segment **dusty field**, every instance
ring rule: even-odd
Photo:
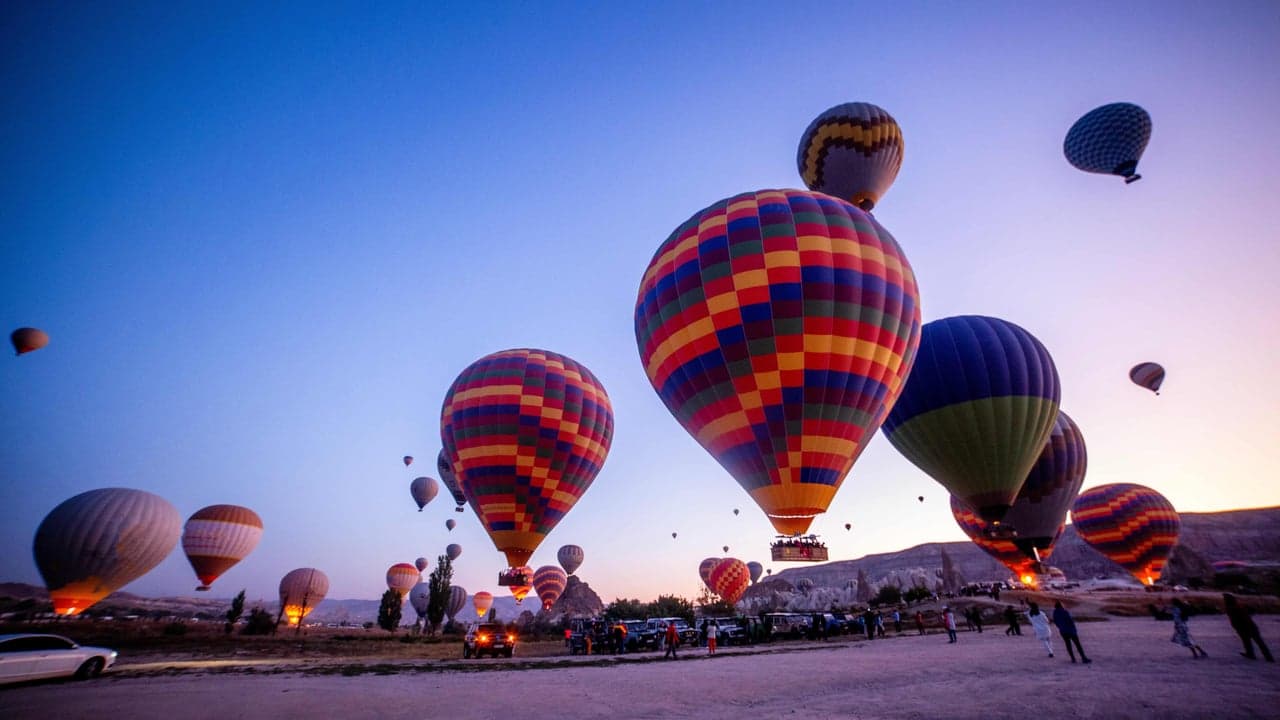
[[[1006,637],[1000,627],[982,634],[960,632],[960,642],[949,646],[942,635],[892,637],[876,642],[788,643],[730,651],[708,659],[704,650],[686,649],[679,661],[661,661],[653,653],[625,658],[536,658],[461,662],[456,660],[404,661],[289,659],[285,665],[265,659],[187,661],[174,670],[171,662],[125,663],[114,677],[83,683],[43,683],[0,690],[0,716],[7,718],[282,718],[306,716],[356,718],[489,718],[516,715],[532,718],[725,718],[782,716],[896,718],[1024,718],[1280,717],[1280,665],[1241,659],[1237,640],[1221,616],[1194,618],[1191,630],[1212,657],[1201,661],[1169,642],[1170,624],[1135,618],[1083,624],[1083,641],[1095,662],[1090,666],[1069,664],[1056,637],[1057,658],[1045,658],[1033,636]],[[1280,651],[1280,617],[1262,616],[1259,621],[1273,648]]]

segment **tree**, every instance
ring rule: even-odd
[[[429,623],[429,634],[434,636],[445,616],[451,592],[452,569],[451,560],[447,555],[439,555],[435,568],[429,575],[429,595],[427,613],[427,619]]]
[[[274,633],[277,623],[276,619],[267,611],[260,607],[254,607],[251,611],[246,625],[242,631],[242,634],[249,635],[266,635]]]
[[[389,589],[382,596],[376,624],[386,631],[394,632],[400,624],[402,611],[402,596],[396,591]]]
[[[902,598],[902,591],[895,585],[887,584],[880,589],[873,602],[878,605],[895,605],[901,602]]]
[[[680,617],[691,623],[694,619],[694,613],[693,604],[685,598],[671,595],[661,595],[650,605],[648,617]]]
[[[902,596],[905,601],[909,603],[927,600],[932,597],[932,592],[925,587],[916,585],[906,591]]]
[[[637,599],[630,599],[618,598],[604,608],[603,615],[607,620],[618,620],[643,618],[649,615],[649,603],[643,603]]]
[[[233,599],[230,609],[225,614],[227,622],[225,626],[225,633],[230,635],[235,624],[243,614],[245,599],[245,591],[243,588]]]
[[[736,614],[736,610],[733,604],[727,602],[718,595],[712,592],[704,586],[701,591],[696,601],[698,606],[701,608],[703,616],[711,616],[732,615]]]

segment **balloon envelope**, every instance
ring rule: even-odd
[[[241,506],[223,504],[209,506],[197,511],[186,521],[181,538],[182,547],[202,586],[195,589],[205,591],[221,575],[244,558],[259,544],[263,531],[262,519],[252,510]]]
[[[428,477],[419,477],[411,481],[410,490],[412,496],[420,512],[438,493],[438,484],[435,479]]]
[[[415,560],[414,566],[420,573],[425,571],[429,565],[428,559],[424,557],[420,557]]]
[[[557,560],[566,573],[573,574],[582,564],[585,557],[584,550],[578,545],[567,544],[558,549],[557,556]]]
[[[386,575],[386,583],[388,588],[398,593],[402,600],[413,586],[421,582],[421,575],[414,565],[406,563],[398,563],[388,569]]]
[[[1152,362],[1143,362],[1130,369],[1129,376],[1132,382],[1159,395],[1159,391],[1165,377],[1165,370],[1160,364]]]
[[[62,502],[45,517],[37,529],[33,546],[35,561],[48,589],[55,614],[76,615],[114,591],[145,574],[161,562],[176,547],[183,522],[178,510],[163,498],[145,491],[120,488],[90,490]]]
[[[1145,585],[1152,585],[1159,579],[1170,554],[1177,543],[1181,520],[1171,503],[1155,490],[1138,484],[1118,483],[1095,487],[1081,493],[1075,501],[1071,510],[1071,519],[1080,537],[1105,556],[1123,567]]]
[[[720,558],[708,557],[701,561],[698,568],[698,573],[701,580],[710,588],[710,573],[714,566],[719,562]]]
[[[409,601],[419,618],[424,618],[427,614],[430,602],[430,584],[427,582],[419,582],[413,586],[409,592]]]
[[[492,605],[493,599],[492,594],[486,591],[476,592],[473,598],[473,606],[478,616],[483,617],[488,612]]]
[[[462,553],[462,546],[456,543],[452,543],[446,546],[446,555],[451,561],[457,559]]]
[[[712,567],[709,578],[712,591],[727,603],[732,604],[737,602],[750,584],[750,573],[744,562],[734,558],[723,558]]]
[[[49,337],[45,332],[36,328],[25,327],[14,330],[10,337],[16,355],[20,355],[40,349],[48,345]]]
[[[1136,174],[1136,167],[1150,139],[1152,124],[1149,114],[1139,106],[1124,102],[1105,105],[1092,110],[1074,123],[1064,140],[1064,155],[1073,166],[1086,172],[1124,176],[1127,185],[1142,177]]]
[[[975,545],[1005,566],[1022,582],[1029,583],[1033,582],[1037,573],[1036,563],[1019,549],[1010,538],[990,536],[986,533],[987,524],[978,517],[965,503],[952,496],[950,500],[951,511],[958,526]],[[1039,552],[1042,561],[1047,560],[1053,549],[1051,542],[1048,547]]]
[[[462,586],[451,585],[449,596],[446,608],[446,614],[452,622],[457,614],[465,607],[467,599],[467,592]]]
[[[1003,518],[1041,452],[1057,418],[1060,399],[1059,375],[1046,348],[1028,332],[1011,322],[984,316],[958,316],[933,321],[924,326],[919,356],[904,389],[882,429],[892,444],[908,459],[975,510],[984,521],[997,522]]]
[[[441,435],[447,460],[453,465],[461,488],[498,550],[506,554],[510,567],[522,565],[594,481],[608,455],[613,433],[613,412],[605,389],[588,369],[568,357],[544,350],[519,349],[493,353],[473,363],[458,376],[446,395],[441,415]]]
[[[542,566],[533,573],[533,586],[542,602],[543,609],[548,610],[554,605],[564,591],[567,584],[567,577],[565,571],[556,566]]]
[[[403,457],[403,462],[406,467],[410,466],[414,460],[413,456],[407,455]]]
[[[751,561],[746,563],[749,573],[750,579],[752,584],[756,583],[762,574],[764,569],[761,563],[755,561]]]
[[[447,530],[451,531],[455,528],[457,524],[454,519],[450,518],[445,523]]]
[[[801,178],[809,189],[846,200],[866,211],[870,211],[892,184],[901,166],[904,148],[901,129],[892,116],[882,108],[869,103],[853,102],[832,107],[813,120],[802,135],[797,153],[797,165]]]
[[[1037,551],[1046,551],[1061,532],[1068,512],[1083,483],[1087,467],[1087,452],[1083,437],[1078,427],[1070,417],[1060,410],[1050,435],[1003,522],[1018,533],[1013,543],[1029,557],[1036,558]]]
[[[313,568],[300,568],[291,571],[282,578],[279,587],[279,596],[283,614],[287,619],[289,625],[296,626],[324,599],[329,589],[329,580],[323,572]]]
[[[532,579],[534,573],[532,568],[528,566],[521,566],[516,568],[513,568],[516,574],[521,574],[530,580],[530,584],[526,585],[512,585],[508,587],[511,594],[516,600],[519,605],[533,588]]]
[[[455,473],[452,466],[446,458],[443,450],[437,455],[437,469],[441,477],[441,481],[449,492],[456,504],[459,512],[466,502],[466,498],[458,484]]]
[[[658,249],[643,276],[635,310],[635,332],[639,353],[652,386],[681,425],[730,473],[764,511],[778,532],[790,535],[806,531],[816,515],[825,512],[841,483],[894,403],[913,359],[920,333],[918,295],[913,272],[893,237],[866,212],[830,196],[795,190],[764,190],[728,198],[699,212],[677,228]]]

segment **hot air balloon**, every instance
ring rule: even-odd
[[[1004,523],[1016,529],[1017,535],[1013,542],[1025,555],[1034,560],[1041,559],[1037,553],[1047,551],[1062,530],[1068,512],[1083,483],[1087,466],[1087,452],[1083,437],[1077,425],[1064,413],[1060,411],[1046,443],[1028,475],[1015,501],[1004,518]]]
[[[1076,168],[1086,172],[1122,176],[1127,185],[1141,178],[1136,172],[1136,168],[1150,138],[1152,127],[1151,118],[1145,110],[1137,105],[1121,102],[1098,107],[1081,117],[1070,129],[1064,141],[1064,153],[1069,162]]]
[[[850,531],[852,527],[852,523],[845,523],[844,528],[845,526],[846,531]]]
[[[446,546],[446,555],[451,561],[457,559],[462,553],[462,546],[455,543],[453,543]]]
[[[751,561],[746,563],[749,573],[750,579],[752,584],[756,583],[763,572],[764,569],[761,563],[755,561]]]
[[[773,574],[772,573],[772,569],[770,568],[766,570],[766,574],[769,575]]]
[[[521,604],[524,598],[533,588],[532,582],[533,572],[532,568],[525,566],[511,568],[516,577],[522,576],[529,579],[527,584],[514,584],[509,586],[509,590],[511,594],[516,600],[517,604]]]
[[[577,545],[567,544],[558,549],[557,556],[557,560],[566,573],[573,575],[583,562],[585,557],[583,549]]]
[[[35,561],[48,589],[55,614],[76,615],[111,593],[145,574],[161,562],[177,545],[183,521],[176,508],[163,498],[145,491],[120,488],[94,489],[67,499],[52,510],[38,526],[33,545]]]
[[[201,584],[196,591],[207,591],[217,578],[248,555],[259,544],[263,531],[262,519],[251,509],[234,505],[213,505],[200,509],[188,519],[184,527],[181,539],[183,549]]]
[[[420,557],[416,559],[414,564],[419,573],[425,572],[429,564],[428,559],[424,557]]]
[[[1076,499],[1071,510],[1071,519],[1080,537],[1106,557],[1122,566],[1145,585],[1152,585],[1159,579],[1170,553],[1177,542],[1180,525],[1179,515],[1170,502],[1156,491],[1137,484],[1119,483],[1095,487],[1081,493]]]
[[[972,542],[989,555],[1004,565],[1024,584],[1034,584],[1038,570],[1035,560],[1022,553],[1011,539],[989,535],[986,531],[986,524],[964,503],[953,496],[949,499],[953,517],[960,528]],[[1052,551],[1052,542],[1050,546],[1039,553],[1042,562],[1048,558]]]
[[[564,570],[555,566],[541,566],[533,574],[533,586],[542,603],[543,609],[548,610],[554,605],[564,591],[567,584],[567,577]]]
[[[457,481],[498,550],[504,553],[511,568],[524,565],[537,547],[589,487],[605,461],[613,436],[613,416],[609,398],[595,376],[586,368],[568,357],[544,350],[518,349],[493,353],[473,363],[460,374],[447,393],[441,413],[441,434],[446,458],[456,470]]]
[[[729,545],[728,547],[727,545],[722,547],[722,550],[727,553],[729,550]]]
[[[807,593],[813,589],[814,583],[812,579],[808,578],[802,578],[797,581],[796,586],[801,592]]]
[[[671,534],[672,539],[676,539],[679,533],[673,532]]]
[[[17,356],[40,349],[48,345],[49,337],[44,331],[36,328],[22,327],[13,331],[10,336],[11,342]]]
[[[406,563],[397,563],[388,569],[386,575],[386,583],[388,588],[399,594],[402,600],[412,587],[421,581],[421,575],[414,565]]]
[[[457,524],[454,519],[450,518],[445,523],[447,530],[451,531],[455,528]]]
[[[712,567],[709,578],[709,583],[712,591],[724,601],[730,604],[736,603],[750,584],[750,576],[747,566],[740,560],[733,558],[722,558]]]
[[[456,616],[465,606],[467,598],[467,592],[462,586],[451,585],[448,599],[446,607],[446,614],[452,623]]]
[[[854,102],[832,107],[813,120],[802,135],[797,155],[797,165],[801,178],[809,189],[835,196],[852,203],[865,211],[870,211],[892,184],[901,166],[903,155],[903,139],[900,127],[891,115],[881,108],[870,103]]]
[[[403,462],[406,467],[410,466],[414,460],[413,456],[407,455],[403,457]]]
[[[445,457],[443,449],[437,456],[437,469],[441,477],[441,481],[450,493],[456,504],[455,512],[462,512],[466,502],[466,498],[458,484],[455,473],[452,466]]]
[[[429,607],[431,590],[429,582],[419,582],[413,586],[409,592],[409,600],[419,619],[420,620],[427,615]]]
[[[438,485],[435,479],[428,477],[418,477],[411,482],[410,489],[411,495],[418,506],[419,513],[438,493]]]
[[[478,616],[482,617],[488,612],[491,607],[493,602],[493,598],[492,594],[486,591],[482,591],[476,593],[473,597],[473,606]]]
[[[1004,517],[1044,446],[1057,417],[1060,398],[1058,375],[1050,354],[1038,340],[1022,328],[1004,320],[982,316],[959,316],[936,320],[924,325],[919,356],[898,402],[883,425],[884,434],[903,455],[971,507],[987,523],[997,523]]]
[[[924,499],[924,497],[922,496],[917,496],[918,502],[923,503]]]
[[[325,597],[329,589],[329,580],[322,571],[312,568],[300,568],[291,571],[282,578],[279,587],[279,595],[282,611],[290,626],[298,626],[301,622]]]
[[[710,588],[710,573],[715,564],[719,562],[720,558],[708,557],[701,561],[698,568],[698,573],[702,581]]]
[[[666,406],[690,434],[722,464],[764,511],[780,534],[805,533],[816,515],[825,512],[839,486],[896,399],[913,359],[920,334],[918,297],[914,275],[896,242],[870,215],[845,202],[824,195],[794,190],[763,190],[730,198],[704,209],[677,228],[658,249],[642,279],[635,312],[636,340],[646,373]]]
[[[1165,377],[1165,370],[1160,364],[1152,362],[1142,362],[1130,369],[1129,376],[1134,383],[1153,392],[1157,395]]]
[[[740,515],[739,514],[739,510],[738,508],[734,508],[733,510],[733,514],[736,516]]]

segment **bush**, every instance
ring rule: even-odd
[[[268,635],[274,633],[276,624],[275,619],[270,613],[259,607],[255,607],[250,612],[247,623],[242,631],[243,635]]]
[[[902,593],[900,589],[893,585],[886,585],[880,589],[872,602],[876,605],[895,605],[901,602],[902,598]]]
[[[166,636],[183,636],[186,634],[187,628],[185,624],[181,622],[172,622],[163,627],[162,634]]]

